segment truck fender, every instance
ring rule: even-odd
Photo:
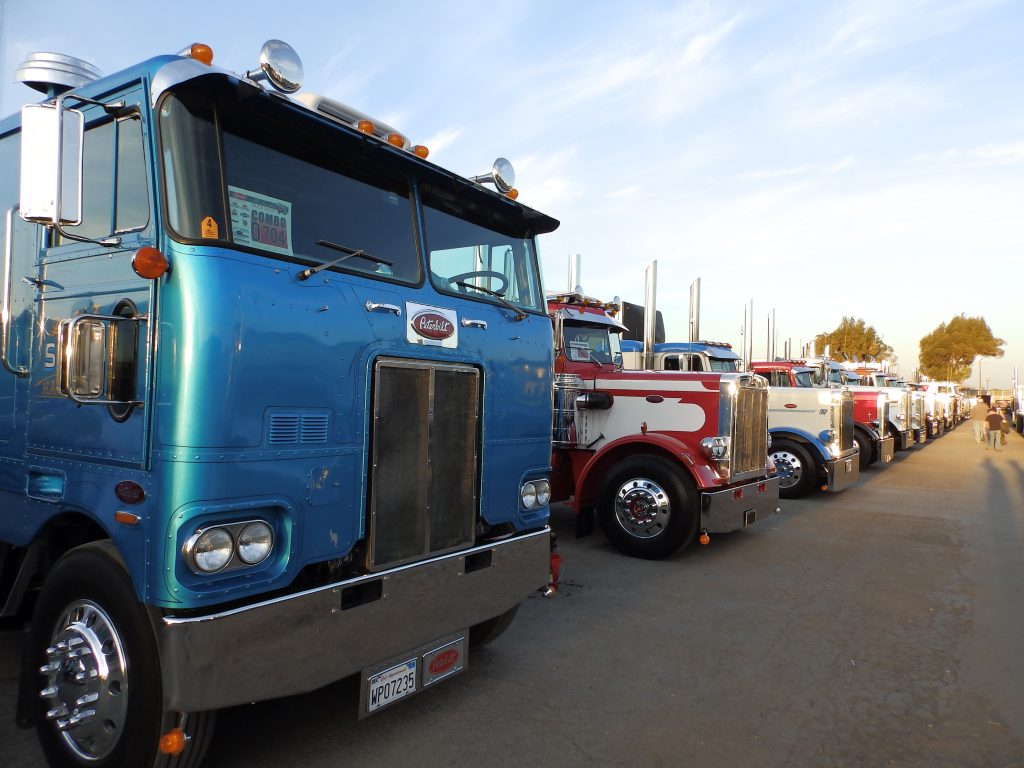
[[[790,428],[768,429],[773,441],[777,439],[788,439],[797,442],[815,449],[816,455],[820,462],[826,462],[832,459],[831,453],[818,437],[803,430]]]
[[[680,465],[690,476],[699,490],[713,487],[719,476],[709,465],[704,456],[677,439],[663,434],[649,433],[626,436],[610,442],[594,453],[581,471],[576,485],[574,502],[577,513],[592,507],[598,486],[610,467],[624,458],[646,453],[662,456]]]

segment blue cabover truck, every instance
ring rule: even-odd
[[[487,175],[466,179],[426,161],[427,150],[390,128],[328,97],[297,96],[302,65],[290,46],[270,40],[252,73],[235,74],[213,67],[210,47],[198,44],[103,78],[87,63],[55,54],[33,54],[17,75],[46,96],[0,124],[0,188],[4,249],[2,355],[0,378],[0,612],[26,621],[18,722],[36,728],[50,764],[81,766],[195,766],[203,757],[216,709],[306,691],[360,673],[363,716],[459,672],[467,663],[467,646],[492,639],[508,625],[521,601],[550,582],[551,538],[548,520],[553,349],[535,241],[559,222],[515,202],[511,166],[501,158]]]

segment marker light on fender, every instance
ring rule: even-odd
[[[150,246],[143,246],[137,250],[132,259],[132,267],[139,276],[148,279],[155,279],[160,277],[168,271],[169,263],[165,255],[157,249]]]

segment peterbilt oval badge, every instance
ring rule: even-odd
[[[664,402],[664,397],[657,395],[650,395],[645,398],[647,402],[654,404]]]
[[[449,649],[438,654],[429,664],[429,670],[432,674],[437,675],[442,674],[452,669],[458,663],[461,653],[456,649]]]
[[[794,409],[798,407],[797,404],[791,403],[786,403],[784,407],[790,409]]]
[[[455,331],[455,327],[452,322],[439,313],[431,311],[421,311],[413,316],[411,320],[412,329],[419,335],[425,338],[435,340],[442,340],[451,337]]]
[[[115,494],[118,499],[126,504],[138,504],[145,500],[146,496],[143,487],[136,482],[127,480],[118,483],[115,487]]]

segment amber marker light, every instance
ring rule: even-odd
[[[386,137],[386,141],[390,144],[396,147],[401,148],[405,147],[406,142],[405,138],[401,134],[397,133],[389,133]]]
[[[170,755],[180,755],[184,750],[186,742],[186,736],[182,728],[175,728],[160,737],[158,748],[161,754]]]
[[[510,199],[515,200],[518,198],[519,192],[514,188],[513,188],[506,192],[506,196]]]
[[[708,545],[710,542],[710,536],[705,532],[699,536],[699,541],[701,545]]]
[[[364,119],[363,120],[359,120],[356,126],[359,131],[369,134],[373,134],[375,130],[375,127],[372,121]]]
[[[137,250],[132,259],[132,267],[139,276],[148,279],[156,279],[165,274],[169,268],[169,263],[165,255],[157,249],[150,246],[143,246]]]
[[[126,511],[116,511],[114,517],[116,522],[122,525],[131,526],[137,526],[141,521],[140,516]]]
[[[212,65],[214,55],[211,47],[205,44],[196,42],[192,44],[188,50],[188,56],[208,66]]]
[[[429,150],[426,146],[420,145],[416,145],[412,147],[412,152],[418,157],[422,159],[426,159],[429,154]]]

